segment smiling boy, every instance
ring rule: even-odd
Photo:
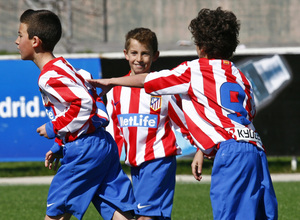
[[[137,206],[135,212],[138,220],[153,219],[171,219],[175,183],[176,167],[176,155],[181,154],[181,148],[177,145],[176,140],[175,129],[186,134],[184,116],[180,108],[181,102],[179,95],[174,96],[168,95],[163,96],[147,94],[143,88],[114,87],[107,95],[107,109],[112,122],[107,128],[114,137],[118,145],[120,154],[124,145],[126,156],[125,163],[131,167],[131,174],[135,198],[137,202]],[[159,55],[157,39],[155,33],[147,28],[135,28],[127,33],[125,43],[124,55],[130,66],[130,71],[126,76],[132,76],[144,73],[151,74],[151,68],[152,62],[156,61]]]

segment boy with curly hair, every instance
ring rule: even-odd
[[[199,150],[195,155],[192,165],[192,171],[195,178],[200,181],[203,158],[202,152],[207,155],[215,156],[212,173],[210,194],[213,211],[214,219],[278,219],[277,201],[270,176],[264,147],[260,138],[253,125],[253,119],[255,115],[254,98],[250,82],[240,70],[229,60],[233,54],[239,42],[238,37],[240,25],[234,13],[217,8],[216,10],[204,9],[200,10],[197,17],[190,22],[189,29],[193,36],[199,59],[184,62],[172,70],[165,70],[145,75],[131,76],[123,78],[115,78],[89,81],[95,85],[103,88],[104,92],[116,85],[144,87],[146,92],[154,95],[173,94],[182,94],[182,105],[189,131]]]

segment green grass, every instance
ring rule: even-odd
[[[20,54],[17,52],[9,52],[5,50],[0,50],[0,55],[11,55]]]
[[[1,219],[11,220],[28,219],[43,219],[45,214],[46,204],[46,199],[49,186],[47,185],[16,185],[6,186],[2,185],[0,188],[0,207]],[[209,195],[210,184],[188,183],[177,183],[176,185],[172,218],[174,220],[208,220],[212,219],[212,213]],[[295,220],[299,219],[300,195],[300,182],[275,182],[274,186],[277,196],[279,207],[279,220]],[[98,219],[102,219],[99,215],[94,207],[90,205],[83,219],[89,220]],[[73,217],[70,219],[74,220],[77,218]]]
[[[46,169],[44,166],[44,162],[0,162],[0,177],[10,177],[33,176],[39,176],[54,175],[55,171]],[[291,171],[291,157],[268,157],[269,168],[271,173],[292,173],[296,171]],[[177,174],[191,174],[191,167],[192,157],[187,159],[177,159]],[[213,162],[209,160],[205,160],[203,166],[203,174],[211,174]],[[130,173],[130,167],[126,166],[122,161],[122,167],[126,173]],[[300,163],[296,172],[300,172]]]
[[[45,214],[45,206],[49,185],[26,185],[10,186],[0,185],[0,212],[1,219],[13,220],[24,219],[43,219]],[[184,183],[177,183],[175,192],[173,212],[172,214],[173,220],[181,219],[206,220],[212,219],[212,214],[209,193],[210,184]],[[282,182],[275,182],[274,186],[278,200],[279,206],[279,220],[295,220],[299,218],[300,196],[300,182],[292,182],[288,183]],[[44,168],[44,162],[4,162],[0,164],[0,177],[42,176],[55,174],[55,171]],[[271,173],[287,173],[300,172],[299,165],[297,171],[291,171],[291,157],[268,157],[269,168]],[[177,174],[191,174],[191,158],[177,160]],[[91,205],[88,209],[84,218],[88,220],[101,219],[95,208]],[[206,159],[203,166],[203,174],[211,174],[213,162]],[[126,173],[130,173],[130,168],[122,163],[122,167]],[[72,220],[76,220],[73,216]]]
[[[0,207],[1,219],[13,220],[24,219],[43,219],[45,215],[47,194],[49,186],[47,185],[23,185],[21,186],[0,186]]]

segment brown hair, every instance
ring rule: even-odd
[[[154,55],[158,50],[158,43],[156,35],[154,32],[147,28],[142,28],[142,27],[140,28],[136,28],[132,30],[129,31],[126,35],[125,45],[125,49],[128,50],[130,43],[130,39],[134,39],[145,45],[151,49]]]
[[[27,24],[27,30],[29,38],[30,39],[31,39],[35,36],[39,37],[41,39],[42,43],[42,48],[46,51],[53,51],[55,46],[60,39],[62,34],[62,28],[60,20],[57,15],[50,11],[46,10],[36,10],[28,9],[21,15],[20,20],[21,23]]]

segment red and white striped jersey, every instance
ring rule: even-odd
[[[255,131],[252,121],[255,114],[255,108],[251,85],[248,79],[236,68],[231,61],[223,60],[201,58],[191,61],[184,62],[172,70],[164,70],[152,73],[147,75],[144,86],[146,92],[153,95],[176,94],[182,94],[182,106],[189,131],[196,145],[206,154],[213,155],[218,148],[218,144],[226,140],[233,138],[240,141],[246,141],[254,144],[259,148],[264,149],[258,134]]]
[[[108,121],[108,117],[104,103],[96,97],[96,90],[88,85],[84,78],[91,78],[88,72],[81,70],[78,73],[65,59],[60,57],[52,60],[45,65],[39,77],[38,83],[47,114],[51,121],[46,124],[46,130],[49,137],[52,138],[56,137],[56,142],[60,145],[74,140],[82,134],[92,133],[99,127],[103,127],[107,125]]]
[[[180,109],[181,101],[180,96],[167,95],[163,96],[150,95],[145,93],[144,89],[138,88],[133,88],[117,86],[112,89],[107,95],[107,109],[111,123],[107,126],[107,130],[111,133],[118,145],[120,154],[121,156],[122,146],[124,145],[126,155],[125,162],[127,165],[134,166],[139,166],[141,163],[155,159],[169,156],[181,154],[181,149],[176,143],[176,138],[174,130],[181,132],[186,135],[188,134],[182,110]]]

